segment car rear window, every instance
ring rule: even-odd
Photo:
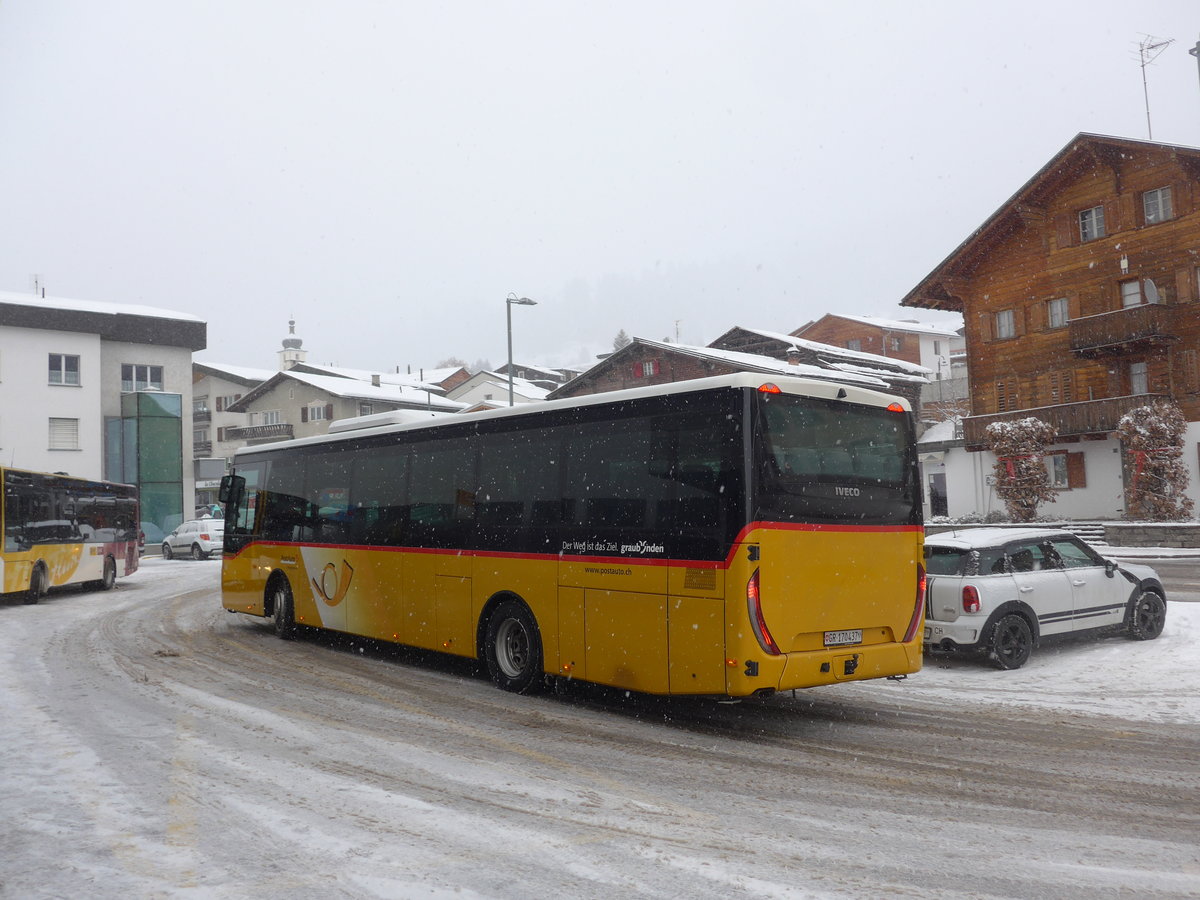
[[[996,574],[1003,574],[1005,570],[1003,551],[999,548],[973,549],[952,548],[926,544],[925,548],[926,570],[928,575],[946,575],[969,576]]]

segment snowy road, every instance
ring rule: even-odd
[[[0,897],[374,898],[379,897],[619,898],[630,897],[1197,897],[1200,888],[1200,604],[1170,603],[1163,638],[1143,645],[1120,639],[1055,648],[1015,673],[935,658],[907,682],[848,685],[737,705],[634,697],[575,685],[556,695],[530,699],[502,693],[462,662],[326,639],[279,642],[261,620],[228,615],[218,607],[218,562],[151,561],[112,593],[57,593],[36,607],[0,603],[0,740]]]

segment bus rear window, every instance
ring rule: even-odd
[[[758,394],[760,409],[756,437],[759,478],[758,491],[760,517],[784,520],[847,521],[868,524],[910,524],[920,521],[909,416],[882,408],[788,395]]]

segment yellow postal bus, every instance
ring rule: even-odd
[[[0,508],[4,539],[0,560],[0,593],[22,593],[27,603],[37,603],[51,587],[88,583],[105,591],[115,586],[118,575],[128,575],[137,570],[139,561],[138,540],[139,507],[137,490],[135,486],[0,467],[3,495]]]
[[[289,638],[299,626],[327,629],[482,659],[497,685],[516,692],[536,691],[555,675],[651,693],[738,697],[837,682],[900,675],[920,669],[923,608],[922,528],[912,418],[905,401],[865,389],[823,381],[742,374],[405,424],[386,421],[392,414],[334,423],[330,435],[241,449],[221,489],[227,503],[222,586],[225,609],[273,619],[278,634]]]

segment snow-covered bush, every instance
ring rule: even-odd
[[[1134,408],[1124,415],[1118,424],[1117,434],[1123,444],[1126,473],[1126,511],[1130,518],[1163,521],[1181,520],[1190,517],[1194,503],[1187,497],[1188,473],[1182,458],[1186,421],[1178,406],[1170,401],[1158,401],[1150,405]]]
[[[987,446],[997,458],[993,471],[997,495],[1004,503],[1013,522],[1030,522],[1036,520],[1038,505],[1055,497],[1056,490],[1052,485],[1043,459],[1045,446],[1054,440],[1056,432],[1052,426],[1033,416],[1009,422],[995,422],[986,427],[985,436]]]

